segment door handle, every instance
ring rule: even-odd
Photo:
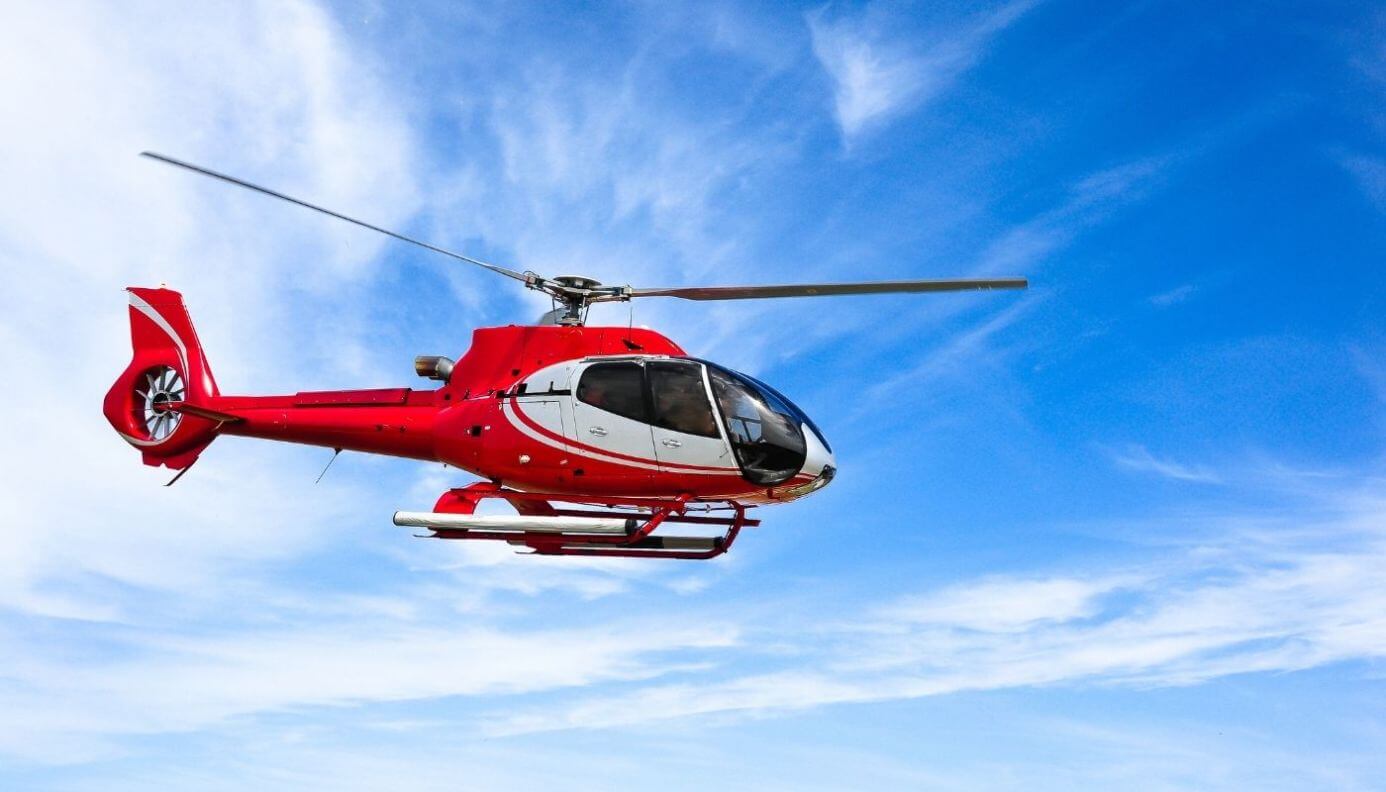
[[[591,426],[589,429],[589,433],[598,436],[605,436],[608,434],[607,430],[602,427],[598,426]]]
[[[660,441],[665,446],[671,448],[676,448],[681,447],[682,444],[679,440],[671,438],[667,438]]]

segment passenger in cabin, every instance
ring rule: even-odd
[[[580,389],[580,399],[584,402],[598,408],[606,409],[608,400],[606,390],[603,383],[595,379],[592,381],[584,381]]]

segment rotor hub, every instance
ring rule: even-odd
[[[552,278],[553,282],[568,288],[582,290],[589,290],[600,286],[601,284],[599,280],[583,276],[565,275]]]
[[[532,286],[550,295],[562,307],[554,320],[559,325],[579,326],[584,324],[587,309],[592,303],[620,299],[628,290],[624,287],[603,287],[600,281],[584,276],[567,275],[546,279],[540,279],[537,285]]]

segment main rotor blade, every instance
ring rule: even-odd
[[[522,273],[472,258],[350,217],[287,195],[214,171],[153,152],[145,151],[140,155],[149,158],[220,180],[304,207],[424,248],[489,270],[528,283],[531,278]]]
[[[1028,286],[1026,278],[1008,277],[1007,278],[975,279],[909,280],[847,283],[688,287],[630,289],[629,297],[675,297],[683,299],[705,301],[894,293],[1005,289],[1022,289]]]

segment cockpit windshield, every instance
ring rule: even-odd
[[[825,450],[831,452],[831,448],[822,432],[806,413],[776,389],[759,379],[743,374],[738,374],[742,378],[751,381],[762,390],[777,398],[786,409],[803,424],[813,431],[819,442],[823,445]]]
[[[753,379],[710,363],[706,363],[712,390],[726,427],[729,439],[745,477],[756,484],[771,486],[785,482],[794,476],[805,463],[807,448],[802,426],[806,421],[801,412],[776,392]]]

